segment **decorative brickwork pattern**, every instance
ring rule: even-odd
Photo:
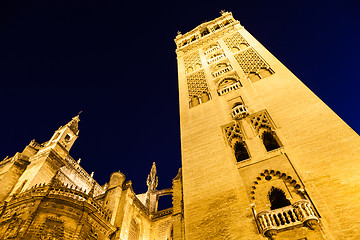
[[[225,127],[224,128],[224,133],[227,141],[230,146],[232,141],[235,137],[236,138],[243,140],[244,137],[243,136],[239,122],[235,122],[230,124]]]
[[[204,71],[203,70],[187,76],[187,80],[189,95],[189,97],[201,97],[202,93],[206,93],[209,94],[209,91],[208,86],[206,80]]]
[[[235,55],[235,58],[244,72],[246,74],[253,73],[257,73],[261,68],[269,69],[270,67],[259,55],[253,48],[250,48],[249,50],[243,51],[238,54]]]
[[[263,111],[259,113],[256,113],[250,116],[250,121],[253,127],[257,132],[258,133],[261,128],[265,128],[267,129],[274,130],[274,128],[271,123],[270,119],[268,115],[265,111]]]
[[[229,49],[231,50],[234,47],[238,47],[239,49],[242,44],[247,46],[249,45],[245,39],[241,36],[239,32],[236,32],[236,33],[224,39],[224,41]]]
[[[190,54],[184,57],[184,64],[186,72],[187,73],[189,73],[202,67],[200,56],[198,52],[197,51],[195,52]]]

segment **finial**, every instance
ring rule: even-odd
[[[81,160],[81,158],[79,158],[77,162],[77,164],[80,164]]]
[[[223,15],[227,12],[225,10],[221,10],[220,13],[222,15]]]
[[[94,171],[90,173],[92,174],[90,175],[92,179],[94,175]]]
[[[157,172],[156,170],[156,166],[155,162],[153,162],[151,170],[149,175],[148,176],[147,180],[148,192],[152,192],[155,191],[158,184],[158,177],[156,176]]]
[[[80,120],[79,115],[80,115],[82,111],[81,111],[74,117],[73,117],[71,121],[67,124],[70,129],[71,129],[77,136],[79,132],[78,128],[78,124]]]
[[[96,182],[94,181],[91,189],[88,194],[89,196],[93,197],[94,195]]]
[[[181,32],[179,31],[177,31],[177,35],[181,35]]]

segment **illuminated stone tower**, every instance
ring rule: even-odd
[[[174,239],[184,234],[186,239],[262,239],[267,238],[288,239],[360,239],[360,223],[359,219],[360,199],[360,137],[253,37],[244,28],[229,12],[222,12],[220,17],[200,25],[186,34],[179,33],[175,40],[177,47],[180,105],[182,157],[183,214],[179,222],[183,221],[185,229],[174,227]]]

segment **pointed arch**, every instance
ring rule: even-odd
[[[236,157],[237,162],[240,162],[250,158],[245,142],[238,140],[236,140],[233,147],[234,151],[235,159]]]
[[[272,169],[265,169],[255,178],[251,187],[250,198],[253,203],[256,199],[256,192],[261,181],[270,181],[279,179],[283,180],[286,185],[287,183],[287,185],[291,191],[292,192],[298,193],[302,198],[303,196],[299,191],[302,187],[301,183],[291,176],[285,173],[278,170]],[[262,196],[264,196],[264,193],[258,193]]]
[[[140,226],[137,220],[134,219],[136,218],[132,218],[130,224],[128,236],[128,240],[138,240],[140,236]]]
[[[291,203],[286,197],[285,193],[282,189],[272,186],[272,187],[268,193],[268,197],[271,205],[270,208],[272,210],[280,208],[291,205]]]
[[[261,137],[263,144],[268,152],[279,148],[281,147],[279,143],[279,141],[277,137],[275,132],[270,130],[271,129],[266,128],[266,130],[262,131]]]

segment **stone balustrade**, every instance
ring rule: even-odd
[[[34,186],[28,190],[15,197],[18,199],[24,197],[33,196],[37,196],[57,198],[62,197],[70,198],[73,200],[83,202],[90,205],[97,210],[97,213],[107,220],[110,220],[110,215],[109,211],[103,208],[100,204],[96,203],[92,196],[84,190],[75,186],[59,186],[49,183],[51,184],[39,184]]]
[[[204,55],[206,55],[210,53],[216,51],[214,50],[220,49],[220,46],[218,45],[216,46],[215,46],[211,48],[204,52]]]
[[[158,218],[160,217],[169,215],[173,213],[173,208],[170,208],[166,209],[159,211],[155,213],[154,212],[152,217],[154,218]]]
[[[207,63],[210,64],[223,58],[224,56],[225,58],[225,54],[221,54],[219,55],[218,55],[209,59],[208,61],[207,59]]]
[[[77,161],[75,161],[69,154],[66,158],[66,160],[77,172],[79,174],[86,179],[89,183],[93,183],[93,181],[95,181],[91,175],[87,173],[88,172],[84,170]],[[96,182],[95,183],[95,194],[96,196],[104,193],[105,192],[103,188]]]
[[[223,88],[219,90],[218,91],[219,95],[221,96],[229,92],[240,88],[241,86],[240,82],[236,82],[236,83],[230,85]]]
[[[247,109],[244,104],[243,106],[242,104],[240,105],[238,105],[233,108],[232,107],[231,115],[233,118],[238,120],[243,118],[247,116],[249,114]]]
[[[318,219],[316,215],[311,206],[311,203],[307,200],[300,200],[289,206],[273,210],[268,210],[262,211],[256,214],[256,219],[259,224],[260,230],[264,236],[272,238],[272,236],[276,235],[277,231],[286,228],[304,224],[312,229],[317,225]]]
[[[222,74],[231,70],[232,70],[232,67],[230,66],[228,66],[224,68],[219,70],[219,71],[214,72],[213,74],[212,72],[213,77],[216,77]]]

